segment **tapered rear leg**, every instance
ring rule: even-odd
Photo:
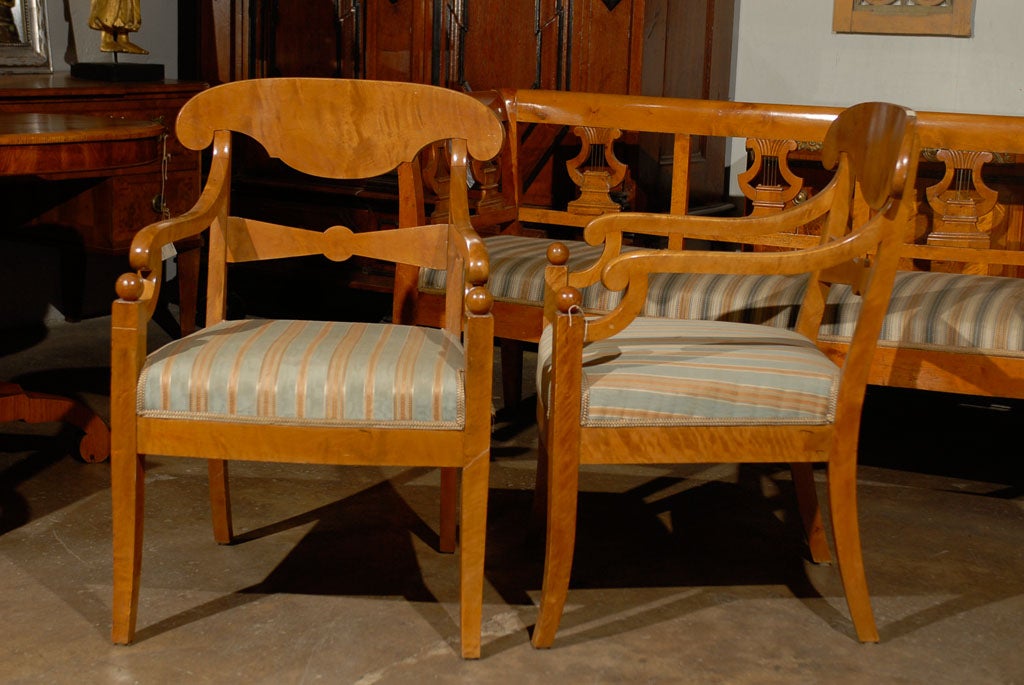
[[[523,345],[521,341],[509,339],[501,339],[499,343],[500,349],[500,361],[501,369],[503,406],[508,410],[515,409],[521,401],[522,397],[523,367]]]
[[[793,484],[811,558],[815,563],[826,563],[831,561],[831,555],[824,529],[819,501],[814,480],[812,464],[806,463],[790,463]]]
[[[456,468],[443,466],[440,470],[440,512],[439,551],[447,553],[454,553],[456,545],[456,536],[458,493],[458,472]]]
[[[231,544],[233,537],[233,531],[230,502],[230,495],[228,479],[228,463],[224,460],[208,459],[209,489],[213,534],[215,541],[221,544]]]

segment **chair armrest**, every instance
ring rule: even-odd
[[[732,242],[742,242],[744,238],[791,231],[794,227],[809,223],[829,210],[835,186],[831,183],[820,192],[815,194],[807,201],[772,215],[737,217],[721,217],[633,212],[607,214],[596,218],[584,228],[584,238],[589,245],[597,245],[606,242],[610,234],[635,233],[666,237],[672,234],[681,235],[686,238]]]
[[[489,257],[483,240],[470,224],[450,224],[449,237],[450,244],[462,260],[464,265],[466,282],[475,286],[485,284],[489,277]]]
[[[853,273],[843,267],[877,248],[889,223],[880,215],[860,231],[812,248],[783,252],[713,252],[698,250],[635,250],[617,256],[606,265],[602,273],[602,281],[609,290],[625,291],[620,303],[611,311],[588,322],[586,341],[603,339],[620,331],[641,312],[646,300],[649,274],[658,273],[763,274],[799,274],[817,272],[826,272],[835,267],[841,267],[834,275],[840,275],[843,281],[850,280]],[[556,298],[562,302],[573,300],[570,295],[560,293]]]
[[[143,228],[135,235],[130,249],[129,258],[132,269],[144,274],[159,273],[161,267],[163,246],[191,237],[197,236],[219,217],[226,219],[226,211],[230,190],[230,133],[218,132],[215,138],[211,166],[206,184],[196,204],[190,209],[177,217],[153,223]]]
[[[697,239],[739,243],[754,237],[789,232],[796,226],[808,224],[829,211],[836,185],[834,180],[805,202],[778,213],[764,216],[732,217],[715,217],[695,215],[660,214],[636,212],[613,213],[597,217],[584,228],[584,240],[594,246],[604,244],[605,248],[600,258],[592,265],[571,275],[571,284],[575,287],[586,287],[599,281],[605,266],[622,252],[623,234],[628,233],[665,237],[672,235],[681,236],[685,239]]]

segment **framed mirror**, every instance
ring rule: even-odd
[[[46,26],[46,12],[44,0],[0,0],[0,73],[50,73],[52,69]]]

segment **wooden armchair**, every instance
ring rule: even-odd
[[[617,245],[629,231],[710,239],[771,234],[820,219],[823,239],[812,248],[760,253],[732,253],[679,250],[638,250],[618,255],[599,273],[569,274],[567,249],[556,244],[549,251],[544,333],[539,344],[537,377],[540,450],[537,499],[546,509],[546,547],[540,612],[532,641],[539,648],[553,643],[567,595],[574,547],[579,469],[586,463],[790,462],[812,559],[820,562],[830,559],[812,476],[812,462],[827,462],[831,523],[840,572],[857,636],[863,641],[878,641],[864,572],[856,509],[856,472],[858,429],[869,366],[889,299],[912,202],[918,152],[913,112],[889,104],[868,103],[845,110],[831,126],[824,141],[823,160],[837,171],[828,186],[805,203],[770,216],[734,219],[625,213],[601,216],[586,227],[589,242]],[[809,274],[795,330],[733,321],[681,320],[640,316],[654,275],[676,273]],[[860,315],[846,361],[839,369],[815,344],[830,287],[846,284],[861,294]],[[589,319],[582,311],[580,289],[599,279],[609,291],[623,293],[612,311]],[[851,213],[855,191],[872,207],[871,218]]]
[[[486,249],[471,227],[466,192],[466,160],[492,158],[502,146],[503,129],[492,111],[472,98],[446,89],[420,85],[364,81],[280,78],[232,82],[201,93],[184,106],[177,121],[177,136],[190,149],[214,148],[209,177],[198,203],[182,216],[148,226],[135,239],[131,253],[132,272],[119,278],[112,327],[113,641],[131,643],[136,623],[143,530],[144,454],[208,458],[214,538],[223,544],[232,541],[226,460],[444,467],[440,548],[453,552],[456,532],[454,475],[461,470],[460,547],[461,651],[465,658],[479,657],[489,459],[493,333]],[[229,263],[317,254],[338,261],[360,256],[446,270],[450,276],[443,329],[403,325],[282,320],[224,320]],[[400,227],[393,230],[357,234],[340,225],[319,233],[230,215],[232,134],[248,135],[292,168],[317,177],[351,179],[374,177],[397,169],[400,188]],[[151,317],[161,282],[161,245],[201,233],[209,227],[209,265],[206,328],[146,355],[146,321]],[[454,183],[448,222],[425,225],[417,154],[435,141],[446,141]]]

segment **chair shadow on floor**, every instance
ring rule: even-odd
[[[706,475],[702,466],[673,466],[670,475],[626,477],[585,469],[580,497],[580,530],[572,579],[573,589],[609,589],[599,600],[578,602],[567,614],[558,648],[612,637],[739,600],[795,597],[840,638],[855,643],[853,627],[841,604],[842,590],[830,573],[814,574],[808,558],[788,471],[771,465],[737,465],[734,476]],[[271,593],[386,598],[408,601],[443,641],[456,642],[459,626],[444,604],[457,604],[455,557],[437,553],[436,521],[431,521],[436,486],[412,482],[430,473],[430,469],[409,469],[346,497],[240,534],[234,548],[309,524],[313,525],[261,581],[140,628],[140,641],[243,606]],[[518,615],[526,630],[484,637],[484,657],[522,646],[530,636],[542,571],[542,536],[528,529],[534,493],[526,487],[492,487],[486,566],[487,581],[503,602]],[[884,642],[1024,591],[1003,579],[998,596],[949,583],[934,587],[934,594],[951,597],[881,626]],[[895,575],[873,567],[871,556],[890,564],[894,551],[868,544],[869,570],[877,600],[920,592],[920,586],[898,587]],[[504,436],[511,444],[494,448],[495,471],[513,465],[521,470],[524,449],[516,446],[512,419]],[[428,587],[425,577],[446,578],[444,586]],[[497,611],[489,599],[484,622]]]
[[[281,561],[261,581],[151,624],[140,626],[136,641],[143,641],[192,623],[248,604],[266,595],[281,593],[326,596],[396,597],[409,602],[434,627],[442,638],[457,643],[459,625],[441,605],[442,600],[458,604],[457,577],[457,555],[439,553],[436,522],[428,523],[409,505],[409,482],[430,469],[410,469],[329,504],[240,533],[228,548],[244,548],[246,544],[297,528],[313,524]],[[451,579],[450,596],[438,596],[424,581],[424,566],[439,565],[438,573]],[[422,498],[431,502],[436,501],[436,492]],[[416,540],[429,549],[418,552]],[[155,563],[159,550],[151,553]]]
[[[842,603],[842,588],[828,564],[819,567],[809,560],[788,470],[766,465],[738,465],[735,479],[704,480],[697,467],[678,467],[671,476],[652,477],[621,492],[611,491],[624,477],[583,470],[579,504],[579,525],[571,583],[573,590],[610,590],[597,596],[576,592],[575,607],[564,616],[564,634],[556,647],[615,637],[740,599],[796,599],[841,641],[856,645],[855,629]],[[1024,593],[1024,581],[1001,562],[964,583],[964,559],[950,560],[945,570],[939,570],[934,559],[909,559],[904,542],[881,534],[877,545],[868,529],[869,580],[880,604],[889,603],[907,613],[880,626],[883,643],[929,626]],[[530,515],[530,493],[505,490],[492,494],[493,524],[488,560],[488,579],[508,605],[531,608],[521,614],[532,632],[534,597],[539,597],[544,538],[539,530],[525,537],[521,527]],[[485,654],[519,645],[525,636],[511,635],[484,644]],[[907,579],[929,573],[938,581],[931,588]],[[906,529],[906,534],[915,535],[929,525],[924,517]],[[886,484],[865,483],[864,492],[877,491],[892,488]],[[944,540],[942,545],[957,545],[955,540]]]
[[[787,584],[797,596],[817,596],[803,571],[798,522],[786,523],[775,515],[772,502],[743,485],[710,481],[660,499],[657,492],[687,485],[684,477],[651,479],[625,493],[584,491],[581,496],[581,518],[593,533],[580,535],[574,587],[640,588],[685,587],[681,600],[659,603],[650,611],[627,611],[621,620],[608,613],[615,601],[582,608],[567,615],[567,643],[597,639],[721,603],[721,597],[699,589],[716,585]],[[248,543],[312,524],[282,560],[259,582],[152,623],[141,625],[136,638],[140,642],[278,593],[326,596],[392,597],[409,602],[442,639],[455,643],[459,626],[442,604],[457,604],[456,557],[437,553],[436,522],[427,522],[410,503],[414,497],[423,512],[430,512],[435,492],[410,493],[410,482],[429,470],[411,469],[337,501],[239,534],[232,547],[242,548]],[[500,596],[529,626],[535,615],[531,591],[539,590],[543,555],[526,529],[532,502],[531,490],[495,487],[491,493],[492,523],[488,532],[487,579]],[[493,654],[524,643],[529,637],[524,630],[487,641],[484,654]],[[428,588],[424,577],[446,577],[443,588]],[[598,627],[573,633],[571,627],[596,620]],[[629,559],[629,564],[607,564],[607,558]],[[149,563],[158,563],[159,549],[152,551]],[[779,538],[791,538],[792,544],[779,545]],[[738,541],[724,548],[722,540]]]

